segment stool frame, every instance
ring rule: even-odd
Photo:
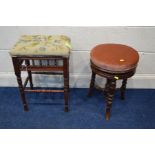
[[[27,101],[25,96],[25,92],[47,92],[51,93],[56,92],[63,92],[64,94],[64,100],[65,102],[64,107],[64,111],[67,112],[68,112],[68,106],[69,88],[69,56],[47,56],[43,55],[45,56],[12,56],[12,60],[16,77],[17,78],[18,86],[22,102],[23,103],[24,111],[28,111],[29,110]],[[64,79],[64,89],[62,90],[56,90],[38,89],[34,89],[32,79],[32,74],[46,74],[59,75],[63,75]],[[24,83],[22,81],[21,72],[23,71],[27,71],[28,75]],[[63,61],[63,65],[62,66],[58,66],[58,60],[62,60]],[[42,62],[42,60],[46,60],[47,61],[47,65],[43,65]],[[30,84],[30,88],[26,88],[28,82],[28,80]],[[50,61],[54,61],[54,65],[50,65]],[[35,63],[36,59],[39,63],[39,65],[36,65]]]
[[[91,61],[90,61],[92,72],[92,74],[90,84],[88,95],[88,96],[92,96],[92,91],[95,85],[95,81],[96,75],[98,75],[107,79],[105,86],[104,93],[106,104],[106,111],[105,116],[106,120],[109,120],[110,118],[110,113],[112,106],[112,102],[116,87],[116,81],[119,80],[123,80],[122,83],[122,85],[120,89],[121,93],[121,99],[124,100],[125,98],[125,93],[127,81],[127,79],[134,75],[136,71],[136,66],[133,68],[129,70],[123,71],[125,72],[120,72],[114,71],[104,70],[101,68],[97,66]]]

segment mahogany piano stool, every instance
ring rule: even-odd
[[[134,49],[128,46],[120,44],[101,44],[94,47],[91,51],[90,57],[90,61],[92,72],[90,86],[88,94],[88,96],[92,96],[92,90],[95,84],[95,80],[96,74],[107,79],[106,85],[105,86],[104,93],[106,104],[106,120],[109,120],[110,116],[110,113],[112,105],[112,101],[114,94],[116,86],[116,81],[118,80],[122,80],[122,85],[120,89],[121,93],[121,99],[125,99],[125,92],[127,81],[127,79],[134,75],[136,70],[137,65],[139,60],[139,56],[138,52]]]

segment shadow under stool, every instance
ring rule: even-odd
[[[92,72],[90,86],[88,94],[88,96],[92,96],[92,90],[95,84],[95,79],[96,75],[98,75],[107,79],[104,91],[104,93],[106,104],[106,115],[105,113],[106,120],[110,120],[110,113],[112,106],[112,102],[114,94],[116,87],[116,81],[118,80],[122,80],[122,85],[120,89],[121,93],[121,99],[125,99],[125,92],[127,81],[127,79],[134,75],[135,74],[137,65],[139,60],[139,56],[138,52],[134,49],[128,46],[120,44],[101,44],[94,47],[91,51],[90,57],[90,61]]]
[[[69,59],[71,46],[70,44],[70,40],[67,36],[59,35],[23,35],[11,50],[10,55],[11,55],[15,73],[17,79],[19,90],[23,105],[24,109],[24,111],[28,111],[29,110],[27,102],[25,95],[25,92],[43,92],[47,93],[60,92],[64,93],[65,106],[64,109],[66,113],[68,110],[68,106],[69,84]],[[46,74],[59,75],[63,75],[64,79],[64,89],[57,89],[53,90],[45,89],[37,89],[33,87],[32,76],[32,74]],[[28,74],[28,75],[24,83],[22,81],[21,72],[25,70]],[[25,87],[29,81],[30,85],[30,88]]]

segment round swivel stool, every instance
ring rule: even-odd
[[[107,80],[105,87],[104,92],[106,103],[106,120],[109,120],[110,116],[110,113],[112,105],[112,101],[114,94],[116,86],[116,81],[119,80],[123,80],[121,88],[120,87],[121,93],[121,99],[125,99],[125,91],[126,87],[127,79],[134,75],[139,60],[139,56],[137,51],[134,49],[128,46],[120,44],[100,44],[95,47],[91,50],[90,59],[92,74],[89,91],[88,95],[91,96],[92,94],[92,90],[94,86],[96,74],[100,76],[105,77]]]

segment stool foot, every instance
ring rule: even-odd
[[[66,112],[70,111],[69,110],[68,107],[65,107],[64,110]]]
[[[64,94],[65,106],[64,111],[67,112],[68,112],[68,92],[67,90]]]
[[[121,100],[125,100],[125,97],[123,96],[121,96]]]
[[[105,118],[107,121],[110,119],[110,109],[106,109],[106,113]]]
[[[88,94],[87,96],[90,97],[92,96],[92,92],[94,87],[96,74],[93,72],[92,73],[91,80]]]
[[[26,112],[30,111],[29,110],[28,106],[24,106],[24,111]]]

